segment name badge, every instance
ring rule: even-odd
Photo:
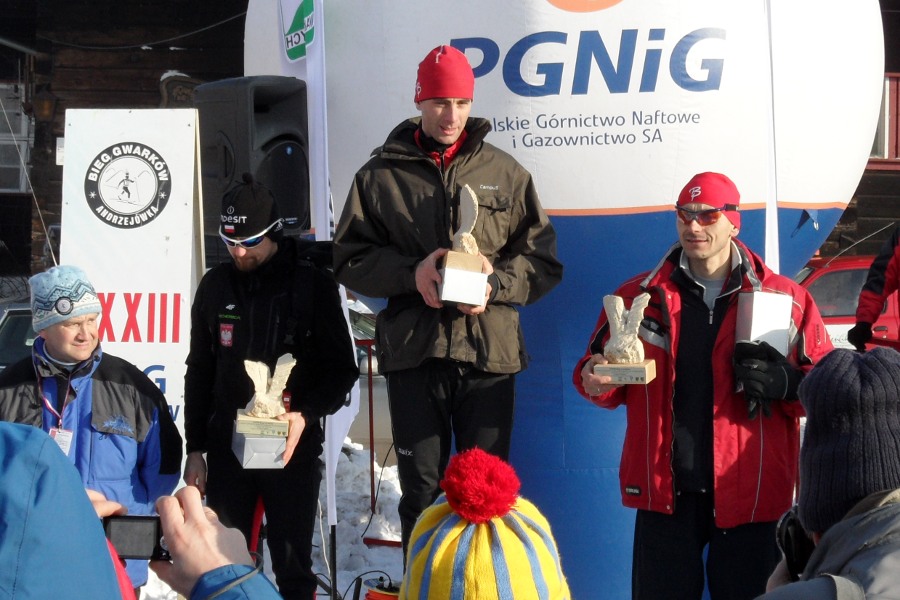
[[[56,428],[52,428],[49,433],[51,438],[55,441],[66,456],[68,456],[70,450],[73,437],[73,431]]]

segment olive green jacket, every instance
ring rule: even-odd
[[[362,296],[390,299],[377,318],[376,339],[380,370],[386,372],[415,367],[430,358],[458,361],[492,373],[515,373],[527,367],[527,359],[516,305],[530,304],[548,292],[561,280],[563,267],[556,257],[556,233],[542,208],[530,173],[505,152],[483,141],[491,126],[485,119],[468,118],[465,140],[454,158],[443,169],[414,142],[419,117],[400,123],[356,175],[336,231],[334,250],[336,280]],[[478,215],[472,234],[494,269],[491,298],[484,313],[468,317],[451,304],[438,309],[428,307],[416,289],[415,266],[437,248],[452,248],[452,235],[458,227],[459,191],[468,184],[478,197]]]

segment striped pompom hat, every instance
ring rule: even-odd
[[[476,448],[460,453],[451,458],[441,485],[444,492],[420,517],[413,531],[409,545],[407,566],[400,592],[400,599],[423,600],[438,598],[453,600],[570,600],[570,594],[560,563],[557,547],[548,522],[532,503],[519,496],[520,482],[513,468],[501,459]]]

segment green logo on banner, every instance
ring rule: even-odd
[[[285,34],[285,49],[288,59],[293,62],[305,58],[307,54],[307,47],[314,40],[314,28],[313,24],[314,0],[301,0]],[[282,3],[282,10],[285,10],[285,3]]]

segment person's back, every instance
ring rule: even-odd
[[[834,350],[814,368],[800,386],[800,398],[808,414],[806,432],[800,458],[800,490],[796,512],[801,535],[779,535],[787,559],[769,580],[765,600],[798,599],[863,598],[898,598],[900,587],[900,352],[879,347],[863,354],[844,349]],[[801,552],[804,536],[809,536],[815,545],[810,554]]]
[[[47,434],[31,426],[0,422],[0,535],[0,598],[41,600],[51,598],[63,598],[92,600],[117,598],[121,596],[112,561],[98,518],[79,479],[78,473]]]
[[[821,539],[805,570],[806,579],[812,579],[817,573],[828,573],[846,577],[865,591],[868,598],[874,598],[888,590],[900,591],[900,489],[885,493],[877,493],[870,497],[843,520],[831,528]]]

